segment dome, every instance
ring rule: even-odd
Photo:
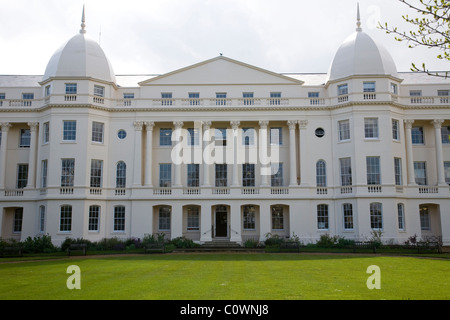
[[[328,81],[332,81],[354,75],[390,75],[398,78],[396,65],[389,52],[381,45],[376,42],[360,28],[359,9],[358,10],[358,27],[356,32],[346,39],[337,52],[331,65],[328,75]]]
[[[115,82],[115,75],[111,65],[103,50],[97,42],[86,35],[84,27],[84,10],[82,28],[79,33],[73,37],[56,51],[47,65],[43,81],[53,77],[88,77],[108,82]]]

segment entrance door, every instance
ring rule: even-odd
[[[227,211],[226,207],[216,207],[216,218],[215,216],[216,224],[216,232],[215,236],[218,237],[227,237],[228,235]]]

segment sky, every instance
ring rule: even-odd
[[[276,0],[56,0],[0,0],[0,74],[29,75],[44,75],[46,66],[54,52],[63,44],[79,32],[83,5],[85,5],[87,34],[99,42],[109,59],[117,75],[132,74],[163,74],[213,58],[220,55],[278,73],[327,73],[336,52],[345,39],[355,31],[357,5],[359,1],[363,31],[385,46],[393,57],[399,71],[410,71],[412,61],[420,66],[424,61],[430,70],[450,70],[450,63],[436,59],[439,51],[423,48],[409,49],[407,42],[396,42],[393,35],[388,35],[377,27],[378,22],[387,23],[402,30],[410,29],[401,16],[406,14],[414,15],[413,11],[397,0]]]

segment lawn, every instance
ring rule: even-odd
[[[334,300],[341,299],[362,300],[450,299],[450,260],[409,257],[398,257],[371,255],[304,254],[161,254],[128,256],[122,255],[99,257],[77,257],[56,259],[45,261],[34,261],[7,263],[0,260],[0,299],[31,300],[37,299],[48,300],[109,300],[113,299],[152,300],[304,300],[309,299]],[[69,290],[65,284],[71,274],[65,273],[70,265],[77,265],[81,271],[81,290]],[[377,265],[380,269],[381,289],[368,290],[366,282],[371,275],[365,272],[370,265]]]

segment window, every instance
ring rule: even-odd
[[[172,97],[172,93],[161,93],[161,102],[162,106],[171,106],[173,103]]]
[[[100,206],[94,205],[89,207],[89,216],[88,227],[88,231],[99,231],[100,210]]]
[[[276,127],[274,128],[270,128],[270,144],[273,145],[282,145],[283,143],[282,128]]]
[[[426,206],[420,206],[419,210],[420,214],[420,220],[421,230],[423,231],[427,231],[431,230],[430,217],[429,208]]]
[[[135,97],[134,93],[124,93],[123,96],[124,99],[134,99]]]
[[[125,207],[123,206],[117,206],[115,207],[114,208],[114,214],[113,231],[116,232],[124,232],[125,230]]]
[[[125,188],[126,186],[126,166],[125,162],[121,161],[117,163],[116,170],[116,188]]]
[[[188,146],[199,146],[199,135],[200,137],[199,129],[197,128],[188,128],[187,130],[188,134],[187,141]]]
[[[226,105],[227,93],[216,93],[216,105]]]
[[[247,93],[243,93],[243,97],[244,105],[254,105],[254,93],[246,92]]]
[[[26,187],[27,186],[28,174],[28,164],[18,164],[17,167],[17,175],[16,188],[18,189],[22,189]]]
[[[43,125],[43,143],[49,143],[50,133],[50,131],[49,122],[45,122]]]
[[[23,211],[23,208],[16,208],[15,211],[14,216],[13,227],[13,231],[14,233],[18,233],[22,232]]]
[[[442,126],[441,131],[442,143],[445,144],[450,144],[450,127],[448,126]]]
[[[171,187],[172,180],[171,177],[171,164],[160,164],[159,167],[159,186],[162,187]]]
[[[216,164],[215,167],[215,186],[218,187],[226,187],[227,185],[227,164]]]
[[[62,159],[61,163],[61,169],[62,167],[61,174],[61,187],[70,187],[74,186],[74,175],[75,159]]]
[[[125,130],[121,129],[120,129],[117,134],[118,138],[121,140],[125,139],[127,135],[127,132]]]
[[[104,97],[104,90],[105,88],[101,86],[95,85],[94,86],[94,96],[100,97]]]
[[[255,164],[243,164],[242,167],[242,173],[243,187],[254,187],[255,185]]]
[[[68,205],[62,205],[60,209],[60,231],[63,232],[71,232],[72,218],[72,206]]]
[[[46,209],[45,206],[40,206],[39,209],[39,228],[38,226],[39,233],[44,233],[45,231],[45,213]]]
[[[315,131],[315,133],[316,137],[321,138],[325,136],[325,130],[322,128],[317,128]]]
[[[342,84],[337,87],[338,89],[338,94],[339,96],[343,95],[347,95],[348,93],[348,84]]]
[[[343,141],[350,140],[350,121],[348,120],[343,120],[338,122],[339,130],[339,141]]]
[[[270,105],[281,105],[281,92],[271,92],[270,95]]]
[[[319,98],[319,92],[308,92],[308,98]]]
[[[450,185],[450,163],[449,161],[445,161],[447,162],[444,162],[445,178],[446,183]]]
[[[412,144],[419,145],[424,145],[424,132],[423,127],[412,127],[411,133],[412,139]]]
[[[77,84],[75,83],[70,83],[66,84],[66,94],[77,94]]]
[[[47,184],[48,168],[48,160],[42,160],[41,165],[41,188],[47,188]]]
[[[244,206],[243,209],[243,226],[244,230],[255,230],[256,228],[256,211],[255,206]]]
[[[272,208],[272,229],[277,230],[283,230],[284,228],[284,222],[283,207],[279,206],[275,206],[273,207]]]
[[[159,230],[162,231],[169,231],[171,226],[171,208],[169,207],[160,207],[159,210]]]
[[[427,177],[426,166],[426,162],[414,162],[415,182],[419,185],[427,185]]]
[[[404,204],[400,203],[398,205],[397,203],[398,221],[398,229],[401,230],[405,230],[405,219],[404,208]]]
[[[380,185],[381,183],[380,161],[380,157],[367,157],[366,159],[367,173],[367,184],[370,185]]]
[[[317,206],[317,225],[319,230],[326,230],[329,228],[328,215],[328,205],[324,204],[321,204]]]
[[[440,103],[449,103],[450,91],[450,90],[438,90],[438,95],[440,98]]]
[[[271,186],[274,187],[284,186],[283,177],[283,163],[271,163]]]
[[[31,136],[30,129],[21,129],[20,131],[20,135],[19,148],[29,148],[30,146],[31,140]]]
[[[224,128],[216,128],[215,131],[215,146],[226,146],[227,144],[227,130]]]
[[[366,118],[365,121],[365,138],[368,139],[378,139],[379,135],[378,128],[378,119],[376,118]]]
[[[200,105],[200,94],[198,93],[189,93],[189,101],[190,105]]]
[[[255,144],[255,129],[253,128],[243,128],[242,131],[242,144],[245,146],[254,146]]]
[[[398,141],[400,140],[400,132],[399,121],[395,119],[392,119],[392,134],[393,140]]]
[[[22,99],[25,100],[33,100],[34,98],[34,94],[32,93],[23,93],[22,95]]]
[[[75,141],[76,139],[76,128],[77,122],[75,121],[64,121],[63,124],[63,141]]]
[[[344,229],[347,230],[352,230],[353,228],[353,211],[352,204],[348,203],[344,203],[346,204],[343,204],[343,211],[344,225]]]
[[[0,100],[5,100],[6,96],[5,93],[0,93]]]
[[[370,206],[370,218],[371,228],[374,230],[380,230],[383,228],[382,217],[382,204],[380,203],[371,203]]]
[[[393,94],[397,95],[398,93],[398,85],[394,83],[391,83],[390,86],[390,92]]]
[[[376,91],[376,83],[374,82],[364,82],[363,85],[363,92],[366,93],[372,93]]]
[[[188,164],[187,167],[187,183],[188,187],[199,187],[199,164]]]
[[[94,122],[92,124],[92,142],[103,143],[104,131],[104,123]]]
[[[168,128],[161,128],[160,131],[160,146],[172,146],[172,129]]]
[[[401,186],[403,184],[402,181],[402,162],[401,158],[394,158],[394,167],[395,179],[395,183],[397,186]]]
[[[93,188],[101,188],[102,186],[102,173],[103,161],[101,160],[96,160],[92,159],[91,162],[90,187]]]
[[[321,160],[319,160],[316,164],[316,183],[317,187],[326,187],[327,185],[326,166],[326,165],[325,161]]]
[[[187,210],[187,230],[193,231],[197,231],[200,230],[200,219],[199,208],[197,207],[188,207]]]
[[[413,97],[418,97],[422,96],[422,91],[420,90],[410,90],[410,96]]]
[[[351,186],[352,184],[352,175],[351,162],[351,158],[342,158],[341,160],[340,158],[340,163],[341,181],[341,185],[344,186]]]

